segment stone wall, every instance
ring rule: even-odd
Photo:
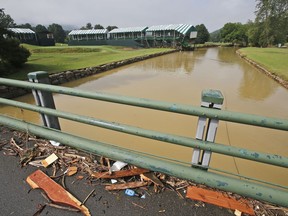
[[[101,65],[94,67],[90,67],[81,69],[65,71],[57,73],[51,74],[49,76],[51,85],[58,85],[71,81],[92,75],[96,74],[129,64],[147,59],[175,52],[178,50],[172,50],[170,51],[153,54],[137,57],[119,61]],[[31,92],[31,90],[29,89],[25,89],[13,87],[4,86],[0,86],[0,97],[7,98],[14,98]]]
[[[237,50],[236,53],[242,58],[252,65],[257,68],[261,71],[263,72],[268,76],[273,79],[287,89],[288,89],[288,82],[280,77],[278,75],[271,72],[266,69],[257,63],[252,60],[248,58]]]

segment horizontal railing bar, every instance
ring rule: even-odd
[[[252,182],[246,180],[242,180],[223,175],[202,170],[197,168],[189,167],[179,164],[167,161],[160,160],[156,158],[143,155],[139,153],[132,153],[121,148],[107,144],[94,141],[69,134],[53,129],[41,127],[34,124],[29,123],[8,117],[4,116],[0,116],[0,124],[19,130],[28,132],[46,139],[51,139],[59,142],[74,148],[80,149],[91,153],[101,155],[116,160],[118,160],[151,170],[167,174],[172,176],[176,176],[183,179],[186,179],[215,188],[239,194],[239,195],[248,196],[252,198],[276,204],[284,207],[288,207],[288,195],[287,191],[281,189],[277,189]]]
[[[239,174],[234,173],[220,169],[213,167],[209,165],[209,167],[198,164],[193,164],[194,167],[197,167],[215,171],[216,172],[223,173],[228,175],[237,177],[251,181],[257,182],[275,187],[282,188],[286,190],[288,190],[288,186],[281,185],[265,181],[260,179],[247,176]],[[168,160],[176,163],[180,163],[184,165],[191,166],[191,161],[190,163],[186,161],[179,160],[165,157],[163,156],[157,155],[157,159],[158,158],[165,160]],[[144,152],[141,152],[141,154],[154,157],[156,156],[153,154],[148,153]],[[140,152],[138,151],[137,151],[129,149],[130,152]]]
[[[227,111],[197,107],[166,102],[151,100],[142,98],[138,98],[116,95],[102,93],[90,92],[82,90],[44,84],[34,83],[23,81],[0,78],[0,84],[19,87],[24,88],[33,89],[37,89],[62,94],[70,95],[92,99],[122,104],[153,109],[177,113],[191,115],[196,116],[200,116],[222,120],[232,122],[245,124],[275,129],[288,131],[288,120],[274,118],[270,118],[256,115]]]
[[[37,106],[2,98],[0,98],[0,104],[4,104],[13,106],[41,113],[59,117],[83,123],[100,127],[116,131],[130,134],[147,138],[175,144],[188,147],[197,148],[231,156],[264,163],[278,166],[288,168],[288,157],[257,152],[249,150],[217,143],[205,142],[186,137],[178,136],[140,128],[128,125],[106,121],[94,118],[61,111]]]

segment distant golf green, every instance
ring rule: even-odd
[[[286,48],[254,48],[250,47],[248,48],[244,48],[239,50],[241,54],[252,60],[267,69],[267,70],[280,77],[284,80],[288,81],[288,49]]]
[[[18,72],[7,76],[7,78],[18,79],[27,79],[27,73],[35,71],[46,71],[49,73],[59,72],[67,70],[77,69],[96,66],[103,64],[135,57],[141,56],[167,51],[173,49],[160,48],[140,49],[136,49],[124,47],[110,46],[76,46],[58,45],[54,47],[43,47],[28,45],[24,44],[23,46],[30,50],[31,54],[32,54],[28,60],[23,68],[19,69]]]

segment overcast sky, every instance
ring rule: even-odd
[[[10,15],[17,24],[29,23],[33,26],[40,24],[47,26],[52,23],[56,23],[64,26],[69,25],[75,28],[79,28],[89,22],[93,25],[100,24],[106,27],[109,25],[115,25],[119,27],[133,27],[148,26],[166,24],[189,24],[196,25],[204,23],[209,32],[214,31],[223,27],[226,22],[237,22],[246,23],[249,19],[253,21],[255,17],[254,13],[256,4],[254,0],[161,0],[66,0],[0,0],[0,8],[5,8],[5,13]]]

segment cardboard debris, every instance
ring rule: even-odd
[[[52,202],[59,204],[62,204],[70,206],[75,208],[79,210],[86,216],[90,216],[90,213],[88,209],[78,200],[71,194],[58,184],[49,177],[43,172],[40,170],[35,171],[35,172],[28,176],[26,180],[29,185],[34,189],[39,188],[45,191],[46,194]]]
[[[228,196],[228,195],[221,192],[200,188],[194,186],[190,186],[187,188],[187,192],[186,197],[195,200],[197,200],[208,203],[227,208],[235,210],[237,209],[238,211],[251,215],[255,215],[253,208],[252,208],[247,200],[243,199],[236,200],[235,198],[231,197]]]
[[[109,172],[101,172],[93,173],[91,176],[95,178],[110,179],[114,179],[119,178],[132,176],[139,175],[145,173],[150,172],[149,170],[141,168],[135,168],[127,170],[116,171],[110,174]]]
[[[42,164],[45,168],[49,166],[51,164],[55,162],[58,158],[56,154],[54,153],[52,154],[46,158],[47,159],[42,160]]]
[[[110,191],[111,190],[122,190],[132,188],[136,188],[140,187],[147,186],[148,183],[146,182],[128,182],[130,183],[118,184],[112,184],[105,187],[105,189]]]

